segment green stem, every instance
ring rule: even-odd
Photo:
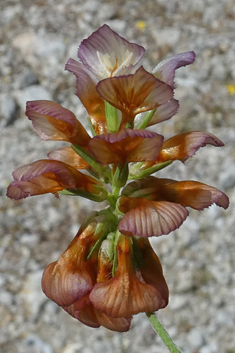
[[[153,327],[160,337],[164,343],[168,348],[171,353],[183,353],[177,347],[172,340],[163,326],[159,321],[155,313],[146,313],[147,316]]]

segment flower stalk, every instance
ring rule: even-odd
[[[154,313],[146,313],[147,316],[153,327],[164,343],[167,347],[171,353],[182,353],[182,352],[174,343],[162,324],[160,322],[156,314]]]

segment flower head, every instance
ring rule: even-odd
[[[149,313],[167,307],[169,294],[160,261],[150,244],[148,237],[165,235],[180,227],[189,214],[188,208],[201,210],[214,204],[225,209],[229,206],[228,197],[221,191],[211,186],[191,180],[182,181],[166,178],[158,178],[152,174],[178,160],[184,162],[195,154],[200,148],[209,144],[216,147],[223,147],[223,142],[208,132],[194,131],[176,135],[165,141],[163,136],[146,128],[171,118],[178,111],[179,103],[174,98],[174,82],[175,70],[183,66],[193,63],[195,56],[194,52],[181,53],[165,59],[150,74],[142,65],[142,60],[145,50],[142,46],[129,42],[104,25],[81,43],[78,52],[78,61],[69,58],[65,68],[76,76],[76,93],[86,110],[91,124],[92,138],[72,112],[56,103],[42,100],[27,102],[26,114],[42,140],[64,141],[68,144],[48,153],[48,158],[17,168],[13,173],[14,180],[8,187],[7,196],[16,200],[40,194],[51,193],[55,195],[78,195],[98,202],[106,201],[107,205],[104,209],[87,217],[74,239],[57,261],[48,265],[43,274],[42,285],[44,293],[77,320],[91,327],[103,326],[111,330],[122,332],[129,331],[133,315],[143,312]]]

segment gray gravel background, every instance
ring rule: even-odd
[[[64,71],[64,65],[69,57],[76,58],[77,48],[81,41],[105,22],[121,35],[148,48],[144,66],[150,70],[163,58],[171,54],[191,50],[195,50],[197,57],[196,62],[189,67],[178,70],[176,78],[176,95],[182,106],[174,118],[156,127],[157,132],[164,133],[166,137],[186,130],[206,130],[217,135],[227,145],[223,148],[205,147],[184,165],[178,162],[161,173],[166,177],[197,180],[220,188],[228,194],[231,203],[227,212],[214,206],[202,212],[190,211],[190,217],[179,230],[153,241],[162,262],[170,291],[170,304],[158,314],[172,337],[185,353],[235,353],[235,240],[234,236],[235,222],[235,165],[235,0],[229,0],[159,0],[131,1],[79,0],[32,0],[1,0],[0,5],[0,93],[0,156],[0,196],[0,353],[101,353],[105,352],[122,353],[139,353],[143,351],[158,353],[164,353],[168,351],[155,334],[144,314],[134,317],[132,328],[128,333],[121,334],[102,329],[91,329],[76,321],[44,296],[40,287],[41,274],[46,265],[58,258],[75,234],[83,218],[92,206],[87,200],[62,197],[59,201],[51,195],[41,196],[17,202],[5,198],[6,187],[12,179],[11,173],[16,167],[44,157],[51,150],[58,147],[58,143],[40,141],[24,114],[26,100],[52,99],[75,112],[83,122],[85,113],[75,94],[74,76]],[[145,21],[145,29],[138,29],[138,21]]]

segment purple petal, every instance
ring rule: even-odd
[[[179,104],[178,100],[172,99],[170,101],[163,104],[159,106],[151,119],[148,125],[149,126],[160,123],[169,119],[176,114],[179,108]],[[141,115],[137,116],[136,119],[137,123],[135,123],[135,126],[138,126],[143,120],[145,116],[149,114],[149,112],[143,112],[145,113],[141,113]]]
[[[88,38],[83,41],[80,46],[78,52],[78,57],[86,67],[89,70],[95,74],[100,80],[111,76],[122,75],[124,70],[126,73],[126,68],[135,66],[140,60],[145,53],[145,49],[141,46],[129,42],[110,29],[108,25],[103,25]]]
[[[95,136],[93,139],[101,139],[107,141],[105,142],[114,143],[120,141],[127,137],[135,137],[137,136],[145,138],[152,138],[160,135],[157,134],[157,133],[142,129],[123,129],[116,133],[109,133]]]
[[[195,58],[195,54],[193,51],[189,51],[191,52],[180,53],[165,59],[158,64],[154,69],[152,73],[154,74],[154,76],[170,85],[173,89],[174,87],[174,82],[175,70],[183,66],[189,65],[190,64],[194,62]]]

